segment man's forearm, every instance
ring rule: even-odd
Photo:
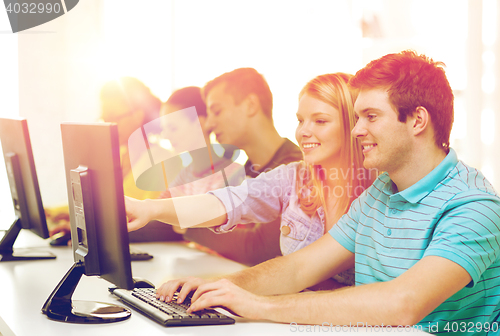
[[[253,267],[224,277],[239,286],[255,294],[264,295],[287,294],[296,293],[321,282],[343,271],[353,267],[354,263],[354,254],[341,247],[328,233],[315,242],[289,255],[275,258]],[[319,251],[323,252],[333,257],[319,260],[310,258],[314,255]]]
[[[412,313],[412,309],[405,309],[412,304],[405,305],[401,304],[404,300],[401,293],[394,292],[388,282],[355,287],[346,287],[330,292],[309,292],[296,294],[266,297],[263,306],[261,318],[278,322],[321,325],[325,323],[336,325],[353,325],[360,324],[403,326],[412,325],[418,322]]]
[[[437,308],[440,304],[471,282],[471,277],[467,271],[459,265],[442,257],[428,256],[418,262],[411,268],[396,278],[390,281],[373,283],[360,286],[344,288],[331,292],[265,297],[262,309],[258,310],[262,318],[280,322],[291,322],[313,324],[331,323],[335,325],[346,325],[359,323],[367,323],[373,325],[381,325],[404,326],[416,324]]]
[[[302,287],[301,284],[294,281],[293,267],[288,263],[287,257],[278,257],[255,266],[223,277],[224,278],[229,280],[238,286],[255,294],[262,295],[288,294],[292,293],[296,293],[307,287]]]

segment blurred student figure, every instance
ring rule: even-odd
[[[211,131],[206,125],[207,114],[205,102],[202,97],[200,88],[192,86],[176,90],[162,106],[161,111],[162,137],[170,141],[174,153],[189,163],[179,173],[177,177],[169,186],[168,190],[161,195],[162,198],[175,197],[200,194],[227,186],[220,172],[222,168],[232,185],[238,185],[243,181],[245,174],[242,166],[232,161],[235,147],[216,144],[211,144],[209,139]],[[203,140],[193,134],[198,131],[202,132]],[[189,150],[193,148],[200,148],[195,150]],[[204,144],[199,143],[201,139]],[[189,108],[194,106],[194,110]]]
[[[156,123],[149,123],[159,118],[160,114],[161,103],[160,99],[153,95],[148,87],[136,78],[128,77],[124,77],[119,80],[108,81],[102,88],[100,93],[101,109],[101,120],[105,122],[117,123],[119,139],[124,189],[124,194],[128,196],[140,199],[153,198],[158,198],[161,192],[144,190],[137,188],[132,171],[132,166],[136,164],[141,160],[145,159],[147,155],[142,149],[143,144],[139,144],[129,143],[129,138],[132,133],[146,124],[149,126],[148,131],[149,143],[154,144],[159,136],[161,130],[160,126],[155,128]],[[180,160],[175,162],[171,162],[170,169],[179,171],[181,167]]]
[[[129,136],[136,130],[146,124],[158,118],[161,105],[161,101],[153,94],[147,86],[136,78],[128,77],[124,77],[117,80],[113,80],[105,83],[100,91],[100,102],[101,110],[100,121],[117,123],[119,140],[123,179],[124,194],[128,196],[140,199],[153,198],[159,197],[160,191],[147,191],[139,189],[136,185],[132,172],[132,165],[136,164],[144,154],[133,148],[129,148],[128,143]],[[69,225],[69,218],[67,206],[66,206],[46,210],[46,214],[51,221],[59,224],[51,230],[51,235],[61,232],[69,235],[70,228]],[[171,163],[171,169],[179,171],[181,167],[180,159]],[[152,135],[160,133],[160,128],[152,128]]]
[[[347,212],[350,205],[371,183],[375,179],[377,174],[363,168],[363,158],[360,144],[349,135],[356,122],[353,105],[357,95],[357,90],[350,89],[347,84],[351,76],[343,73],[321,75],[308,82],[299,95],[299,105],[297,115],[298,122],[296,137],[304,156],[303,161],[282,165],[253,179],[247,179],[241,186],[216,190],[200,197],[187,197],[171,202],[167,200],[145,202],[126,199],[126,204],[129,221],[129,229],[133,230],[147,224],[151,218],[175,225],[184,225],[178,223],[177,218],[185,218],[198,223],[197,227],[210,227],[219,233],[231,232],[239,224],[246,224],[256,222],[264,223],[279,219],[278,233],[280,244],[280,254],[287,255],[305,247],[318,239],[331,229],[338,219]],[[342,285],[352,285],[354,281],[354,273],[352,269],[337,275],[335,280]],[[244,200],[240,206],[234,207],[233,200]],[[198,210],[195,214],[191,210],[195,204]],[[231,238],[230,233],[218,236]],[[192,228],[187,231],[204,230],[197,228]]]

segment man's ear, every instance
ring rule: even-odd
[[[251,117],[255,115],[261,110],[260,101],[256,94],[252,93],[251,93],[245,98],[245,102],[247,105],[247,114],[250,118]]]
[[[426,129],[430,127],[430,117],[429,113],[425,107],[420,106],[418,107],[417,107],[413,114],[412,119],[413,126],[412,126],[414,134],[414,135],[418,135],[425,131]]]

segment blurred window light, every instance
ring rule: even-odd
[[[411,21],[418,35],[426,36],[429,38],[428,42],[433,42],[448,45],[451,39],[458,39],[467,36],[468,28],[467,14],[468,10],[468,4],[467,0],[447,0],[443,1],[427,0],[413,0],[411,7]],[[437,32],[442,37],[446,37],[445,41],[441,38],[437,38]]]
[[[495,185],[495,174],[494,170],[490,164],[483,164],[481,170],[481,171],[488,181],[493,185]]]
[[[164,138],[160,139],[159,143],[160,147],[161,147],[168,150],[173,150],[173,148],[170,141],[167,139]]]
[[[481,114],[481,141],[482,141],[484,145],[489,145],[493,144],[494,140],[495,132],[495,114],[493,110],[491,109],[484,109]]]
[[[415,32],[415,37],[413,38],[414,48],[420,53],[426,54],[434,60],[444,62],[446,74],[453,90],[465,90],[467,85],[466,60],[465,49],[469,26],[468,19],[469,0],[444,0],[440,1],[430,0],[411,0],[410,22]]]
[[[96,71],[102,83],[125,76],[135,77],[142,81],[162,100],[166,100],[171,91],[172,33],[171,21],[172,11],[172,1],[148,1],[149,5],[143,5],[137,6],[138,2],[133,0],[105,0],[103,4],[102,34],[99,51],[93,60]],[[153,5],[155,10],[151,11]]]
[[[497,27],[497,0],[483,0],[483,2],[482,39],[483,43],[487,46],[493,46],[495,42],[496,38]]]
[[[489,73],[485,73],[482,78],[482,91],[488,94],[492,94],[494,92],[496,83],[494,82],[496,82],[494,74],[491,72],[487,72]]]
[[[212,147],[215,153],[218,157],[222,157],[224,155],[224,151],[225,152],[223,147],[219,145],[216,145]]]
[[[486,67],[490,67],[494,66],[495,60],[496,59],[494,51],[488,50],[483,53],[482,58],[483,62]]]
[[[462,99],[460,99],[459,94],[455,93],[454,116],[454,121],[453,126],[451,131],[450,140],[452,141],[455,139],[465,139],[467,132],[466,111]]]
[[[188,167],[193,161],[193,159],[191,155],[187,152],[182,152],[184,153],[180,153],[179,156],[181,159],[183,167]]]

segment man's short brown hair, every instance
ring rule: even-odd
[[[252,68],[239,68],[229,72],[225,73],[218,77],[210,81],[203,87],[202,94],[205,101],[207,96],[211,89],[220,84],[225,82],[225,92],[232,96],[236,105],[240,104],[249,94],[255,94],[258,98],[263,112],[268,118],[272,119],[272,111],[273,103],[272,94],[268,84],[262,75]]]
[[[442,62],[435,62],[430,58],[410,50],[406,50],[396,54],[389,54],[371,62],[364,68],[358,71],[354,77],[350,79],[350,85],[360,90],[378,88],[386,89],[388,93],[390,102],[399,114],[399,121],[406,122],[407,116],[412,114],[419,106],[425,107],[430,115],[434,129],[436,145],[440,148],[447,150],[449,146],[449,139],[454,118],[453,93],[444,71]]]

